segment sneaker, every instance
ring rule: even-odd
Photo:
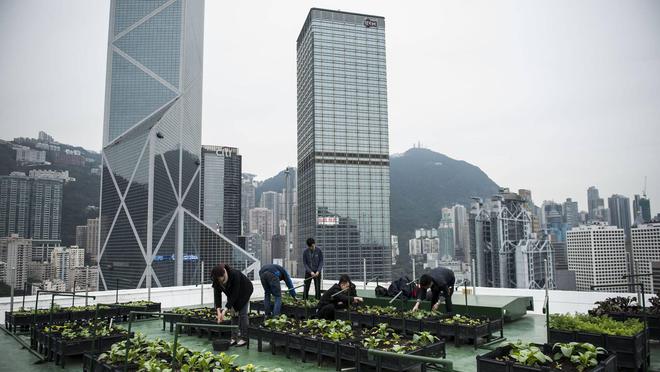
[[[247,341],[242,339],[241,339],[237,341],[235,345],[237,347],[241,347],[247,344]]]
[[[231,339],[230,342],[230,346],[234,346],[237,342],[235,339]]]

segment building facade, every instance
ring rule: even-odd
[[[660,262],[660,223],[652,223],[635,226],[631,229],[632,251],[636,274],[653,274],[652,266],[653,262]],[[653,278],[648,276],[640,276],[637,281],[644,284],[644,289],[646,293],[655,293],[660,287],[653,286]]]
[[[38,240],[60,240],[61,234],[61,223],[63,188],[63,181],[37,177],[29,177],[21,172],[13,172],[7,176],[0,176],[0,237],[7,237],[14,233],[22,237]]]
[[[632,225],[630,202],[628,198],[624,196],[615,194],[608,198],[608,207],[610,215],[610,224],[618,227],[624,229],[626,239],[630,239],[630,229]]]
[[[587,191],[588,211],[591,221],[595,221],[610,222],[603,219],[604,215],[603,217],[602,212],[598,211],[604,209],[604,201],[599,195],[599,190],[594,186],[590,186]]]
[[[478,198],[474,199],[470,209],[469,223],[470,233],[470,259],[475,261],[475,276],[477,285],[490,287],[513,288],[542,288],[548,283],[550,288],[554,288],[554,268],[552,247],[548,240],[534,237],[532,231],[532,217],[526,205],[527,200],[506,188],[501,188],[498,194],[485,202]],[[548,274],[545,273],[545,261],[548,265]]]
[[[242,178],[241,174],[242,158],[237,148],[217,146],[202,146],[201,199],[201,219],[229,239],[236,243],[241,232],[241,194]]]
[[[641,222],[642,223],[647,223],[651,221],[651,215],[650,200],[645,194],[641,196],[639,195],[634,195],[633,206],[633,220],[636,224]]]
[[[325,251],[325,277],[334,278],[344,273],[357,277],[363,276],[363,264],[366,260],[368,277],[391,278],[390,219],[390,198],[386,58],[385,53],[385,21],[384,17],[312,8],[308,15],[297,40],[298,162],[298,193],[299,247],[309,237],[315,237],[318,244]]]
[[[456,248],[455,243],[455,237],[453,208],[442,208],[442,218],[439,224],[438,230],[439,248],[439,256],[444,260],[453,260],[455,256],[455,252]]]
[[[574,201],[570,198],[567,198],[563,205],[563,217],[564,223],[566,223],[569,229],[575,227],[579,226],[580,222],[578,202]]]
[[[29,272],[29,266],[32,260],[32,240],[23,238],[15,234],[10,235],[12,236],[0,238],[0,262],[6,263],[5,274],[5,283],[9,284],[13,284],[15,288],[20,289],[24,288],[28,278]]]
[[[567,245],[568,269],[576,273],[576,286],[578,291],[626,292],[628,287],[622,285],[627,284],[627,280],[621,277],[627,273],[627,266],[624,229],[604,224],[596,224],[574,228],[567,232]],[[619,284],[623,286],[616,286],[592,289],[591,285],[603,285],[606,284]]]
[[[200,219],[201,132],[204,16],[204,1],[176,0],[165,2],[136,2],[113,0],[110,6],[110,21],[108,45],[102,161],[99,255],[99,285],[102,289],[179,286],[199,282],[202,261],[207,271],[214,263],[207,256],[222,257],[222,261],[248,272],[259,266],[257,261]]]

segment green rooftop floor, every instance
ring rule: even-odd
[[[37,358],[28,351],[23,349],[19,343],[4,332],[0,332],[0,371],[82,371],[82,365],[81,358],[69,358],[65,370],[51,362],[39,364],[34,364]],[[264,342],[264,351],[258,353],[255,340],[249,350],[245,347],[230,349],[229,353],[239,355],[237,363],[241,365],[250,363],[269,368],[281,368],[285,371],[334,371],[334,364],[327,360],[320,368],[315,362],[302,363],[299,357],[295,356],[288,360],[283,354],[271,355],[268,344]],[[541,343],[545,342],[545,317],[538,315],[528,315],[521,319],[505,324],[504,336],[509,340],[523,340]],[[451,343],[447,343],[447,359],[454,362],[454,368],[459,371],[476,371],[476,365],[475,356],[489,351],[484,349],[474,350],[473,346],[465,345],[457,348]],[[157,337],[172,340],[174,335],[167,330],[162,332],[162,321],[158,319],[137,322],[133,325],[135,330],[146,334],[150,337]],[[208,339],[185,335],[180,337],[181,342],[189,348],[197,350],[213,350]],[[660,370],[660,344],[652,342],[652,370]],[[29,343],[27,335],[24,339]]]

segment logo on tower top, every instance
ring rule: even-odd
[[[369,18],[365,18],[363,23],[365,27],[369,28],[376,27],[378,26],[376,20]]]

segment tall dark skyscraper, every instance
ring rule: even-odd
[[[624,196],[615,194],[608,198],[608,207],[610,211],[611,221],[611,225],[624,229],[626,239],[630,239],[630,229],[632,224],[631,213],[629,198]]]
[[[216,146],[202,146],[201,200],[201,219],[233,242],[238,243],[238,237],[241,233],[241,190],[242,178],[241,174],[242,160],[237,148]]]
[[[297,40],[298,162],[298,246],[303,250],[307,237],[315,237],[325,256],[325,277],[335,279],[343,272],[361,279],[363,273],[363,258],[367,263],[367,277],[379,276],[383,281],[391,278],[390,225],[390,199],[386,59],[385,52],[385,21],[384,17],[312,8],[309,13]]]

